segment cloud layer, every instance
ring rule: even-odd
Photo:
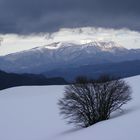
[[[0,33],[10,33],[27,34],[45,32],[53,32],[57,31],[61,28],[69,28],[82,27],[91,26],[95,27],[114,28],[127,28],[135,30],[140,31],[140,7],[139,9],[140,1],[138,0],[0,0]]]
[[[136,48],[140,48],[140,32],[128,30],[129,29],[115,29],[99,28],[89,27],[85,27],[83,28],[73,28],[75,29],[68,28],[64,28],[59,30],[59,31],[51,33],[38,34],[30,35],[23,36],[23,35],[12,34],[0,35],[3,39],[3,42],[1,43],[0,50],[0,55],[3,55],[11,53],[25,50],[33,48],[38,46],[42,46],[55,42],[73,42],[83,44],[83,43],[87,43],[91,41],[113,41],[127,48],[131,48],[135,49]]]

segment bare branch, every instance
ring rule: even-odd
[[[71,85],[66,86],[64,96],[59,102],[60,112],[64,117],[65,119],[69,119],[68,123],[73,123],[77,126],[83,127],[87,127],[96,123],[103,120],[109,119],[111,113],[117,110],[120,110],[122,106],[131,100],[131,90],[130,88],[125,81],[119,79],[115,79],[111,78],[108,76],[103,76],[96,80],[96,81],[92,79],[89,80],[85,77],[81,77],[76,79],[76,82]]]

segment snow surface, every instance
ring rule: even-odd
[[[67,125],[60,115],[59,116],[59,111],[57,103],[59,99],[63,96],[63,92],[64,86],[54,86],[18,87],[4,90],[0,92],[0,140],[88,140],[140,140],[140,85],[139,87],[140,80],[140,76],[134,76],[125,80],[132,86],[133,94],[133,100],[125,106],[123,112],[117,112],[113,114],[111,119],[109,120],[98,123],[88,128],[80,129],[75,128],[71,125]]]

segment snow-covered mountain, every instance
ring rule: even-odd
[[[140,49],[134,50],[133,49],[129,50],[113,42],[92,42],[84,44],[80,44],[65,42],[57,42],[47,45],[38,47],[28,50],[16,53],[15,53],[0,57],[0,69],[8,72],[27,73],[39,73],[52,70],[52,69],[63,68],[76,67],[86,65],[100,64],[109,63],[119,62],[131,60],[140,59]]]

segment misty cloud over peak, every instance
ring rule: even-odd
[[[132,48],[140,48],[140,32],[127,29],[127,28],[118,29],[108,28],[102,28],[88,27],[84,27],[82,28],[62,28],[60,29],[56,32],[51,33],[45,32],[47,33],[42,33],[26,35],[20,34],[21,35],[15,34],[0,34],[1,42],[0,51],[0,55],[3,55],[16,52],[25,50],[30,49],[36,47],[42,46],[56,42],[67,42],[79,44],[87,43],[97,41],[103,41],[108,42],[112,41],[117,43],[129,49]]]

